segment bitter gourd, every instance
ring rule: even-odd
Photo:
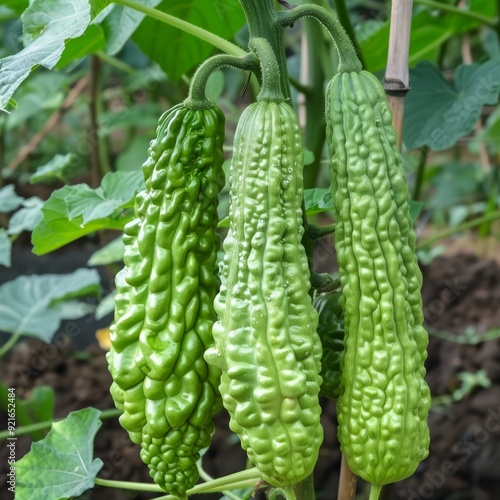
[[[427,417],[430,405],[429,389],[424,379],[428,336],[422,325],[423,317],[420,291],[422,280],[415,253],[415,238],[409,211],[409,193],[392,123],[392,116],[380,82],[367,71],[339,72],[329,83],[327,89],[327,135],[331,159],[332,193],[337,220],[335,241],[343,295],[341,303],[345,313],[345,348],[341,360],[341,393],[337,401],[340,446],[354,472],[380,489],[381,485],[403,479],[411,475],[421,460],[428,454],[429,436]]]
[[[318,396],[320,386],[321,344],[316,332],[317,315],[308,292],[310,287],[308,263],[301,239],[303,234],[301,205],[303,189],[302,181],[303,151],[300,126],[293,110],[284,102],[261,100],[245,108],[237,126],[230,170],[230,230],[224,241],[224,257],[221,289],[214,302],[219,318],[213,330],[216,347],[205,354],[208,360],[222,368],[221,389],[224,404],[230,415],[230,428],[238,434],[243,448],[269,485],[289,487],[312,473],[323,437]]]
[[[323,351],[321,363],[322,366],[320,375],[322,379],[320,394],[335,400],[340,395],[340,359],[343,348],[344,328],[344,314],[340,304],[341,292],[335,292],[318,295],[313,302],[314,306],[318,312],[319,318],[317,331],[321,340]]]
[[[136,218],[125,227],[123,239],[125,246],[124,269],[117,274],[115,321],[110,333],[111,349],[108,355],[109,368],[113,378],[111,392],[117,407],[123,411],[120,421],[134,442],[141,445],[141,458],[149,466],[150,474],[156,483],[173,495],[184,496],[186,490],[194,485],[198,477],[196,464],[200,449],[208,446],[214,428],[210,417],[223,406],[218,390],[220,371],[204,362],[203,353],[213,345],[212,327],[216,318],[213,303],[218,286],[216,271],[216,257],[219,241],[216,234],[218,194],[223,184],[222,164],[223,160],[224,116],[217,107],[193,110],[181,104],[164,113],[159,122],[156,140],[152,141],[147,160],[142,167],[145,179],[145,189],[138,194],[135,207]]]

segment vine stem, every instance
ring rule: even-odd
[[[418,243],[416,246],[417,249],[421,249],[429,246],[444,238],[451,236],[455,234],[482,224],[482,223],[498,219],[500,219],[500,210],[493,212],[486,215],[461,224],[459,226],[452,228],[446,230],[429,237]]]
[[[21,335],[20,333],[14,333],[0,348],[0,358],[2,358],[17,342],[20,339]]]
[[[252,54],[245,53],[245,58],[228,55],[217,55],[208,59],[198,67],[191,81],[188,98],[183,102],[186,106],[192,109],[206,109],[212,105],[206,96],[206,85],[209,77],[214,71],[222,67],[227,66],[245,70],[251,70],[255,71],[258,67],[258,59]]]
[[[265,38],[252,38],[249,43],[249,48],[257,53],[261,63],[262,79],[262,83],[261,90],[257,97],[257,101],[283,102],[284,98],[280,84],[280,75],[278,63],[276,57],[270,44]]]
[[[154,8],[143,5],[133,0],[114,0],[114,3],[126,6],[143,13],[153,18],[170,25],[196,37],[210,44],[228,54],[243,58],[247,53],[235,44],[204,29],[171,15]]]
[[[370,491],[370,493],[369,500],[378,500],[382,489],[382,486],[374,485],[372,485]]]
[[[36,431],[50,428],[52,424],[61,421],[62,419],[56,420],[51,420],[23,426],[21,427],[17,427],[15,431],[15,437],[18,437],[29,434]],[[103,410],[100,416],[99,415],[100,420],[105,420],[120,416],[122,414],[122,410],[114,409]],[[0,441],[7,439],[8,437],[12,437],[9,431],[0,431]]]
[[[286,59],[283,30],[278,20],[277,13],[274,8],[273,0],[239,0],[246,17],[248,26],[250,40],[257,38],[263,38],[270,44],[277,60],[281,90],[285,100],[291,104],[291,96]]]
[[[490,27],[495,28],[498,22],[498,18],[494,18],[492,19],[472,11],[467,10],[457,7],[453,5],[435,1],[433,0],[414,0],[415,3],[423,5],[428,7],[442,10],[451,13],[456,14],[476,20]]]
[[[333,39],[337,49],[339,57],[339,61],[338,72],[361,72],[362,66],[356,54],[354,46],[339,21],[335,18],[325,9],[317,5],[311,4],[306,4],[297,7],[292,10],[277,13],[279,21],[283,27],[290,26],[303,17],[312,17],[321,23],[329,33]]]
[[[261,478],[259,471],[255,468],[252,468],[232,474],[197,485],[186,491],[186,495],[192,495],[202,493],[210,493],[219,492],[225,489],[235,489],[254,486]],[[165,492],[159,486],[155,484],[134,482],[111,480],[99,478],[95,478],[95,484],[106,487],[138,491],[161,492]],[[163,499],[177,499],[177,497],[170,495],[159,497]]]

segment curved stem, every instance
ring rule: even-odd
[[[143,13],[153,18],[177,28],[202,40],[210,44],[224,52],[236,56],[241,57],[246,55],[245,51],[233,43],[218,36],[204,29],[176,17],[153,8],[141,4],[133,0],[114,0],[114,3],[126,6]]]
[[[346,4],[346,0],[334,0],[335,8],[340,22],[345,30],[347,35],[351,40],[358,58],[363,68],[367,67],[366,66],[362,53],[356,39],[354,31]]]
[[[2,358],[16,343],[19,339],[20,339],[21,335],[20,333],[14,333],[0,348],[0,358]]]
[[[294,23],[303,17],[312,17],[321,23],[327,30],[333,39],[339,55],[339,61],[338,72],[356,72],[361,71],[362,67],[352,43],[339,21],[332,16],[327,10],[319,6],[315,5],[305,4],[297,7],[290,11],[283,11],[277,13],[279,21],[283,27],[288,26]]]
[[[210,58],[200,65],[196,71],[191,81],[188,98],[183,102],[186,106],[192,109],[205,109],[211,106],[211,102],[207,99],[205,90],[208,79],[213,72],[222,67],[227,66],[245,70],[251,70],[255,71],[258,67],[258,59],[252,54],[246,54],[244,58],[227,55],[217,55]]]
[[[261,90],[256,99],[259,101],[284,102],[284,97],[281,88],[280,73],[278,63],[276,57],[270,44],[265,38],[252,38],[249,43],[249,48],[257,53],[260,60],[262,75],[262,83]]]
[[[280,79],[281,91],[286,101],[291,103],[291,96],[286,59],[283,31],[282,27],[278,20],[273,0],[239,0],[244,11],[247,21],[250,39],[259,38],[264,38],[271,46],[277,60],[280,73]]]

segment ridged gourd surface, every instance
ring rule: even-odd
[[[301,239],[303,234],[301,205],[303,190],[302,180],[303,152],[300,127],[295,113],[287,104],[263,101],[252,104],[243,111],[236,131],[230,174],[230,230],[224,242],[225,254],[221,289],[215,303],[220,320],[213,326],[216,349],[207,354],[207,359],[223,368],[221,387],[224,405],[230,413],[230,427],[238,436],[251,461],[257,466],[265,480],[274,486],[290,486],[308,476],[314,469],[323,435],[318,398],[320,383],[321,344],[316,332],[317,315],[308,292],[310,287],[308,263]]]
[[[118,273],[115,318],[110,334],[112,347],[108,355],[109,368],[114,380],[111,390],[116,406],[124,411],[119,420],[134,442],[141,445],[141,458],[149,467],[153,480],[172,494],[181,496],[196,483],[198,476],[196,464],[201,449],[208,446],[214,428],[210,417],[223,406],[218,390],[220,371],[204,362],[203,353],[213,344],[212,327],[216,318],[213,302],[218,286],[216,257],[219,241],[216,234],[218,194],[223,184],[222,164],[223,160],[224,116],[218,108],[193,111],[180,104],[165,113],[160,120],[156,138],[151,144],[147,161],[143,165],[145,189],[136,196],[136,218],[125,227],[123,239],[125,246],[124,269]]]
[[[429,436],[427,417],[430,405],[430,393],[424,378],[428,336],[422,325],[423,321],[421,293],[422,278],[415,253],[415,238],[409,211],[409,193],[392,123],[392,116],[380,82],[367,71],[337,74],[327,86],[327,135],[331,156],[332,193],[337,220],[335,239],[343,293],[342,304],[345,314],[345,348],[342,358],[341,394],[338,400],[339,441],[350,466],[355,473],[376,486],[400,480],[413,474],[420,461],[428,454]]]

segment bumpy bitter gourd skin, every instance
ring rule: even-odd
[[[123,239],[125,244],[124,269],[117,274],[115,322],[111,329],[111,349],[108,355],[109,368],[114,381],[111,390],[116,406],[123,411],[120,421],[134,442],[141,445],[141,458],[148,465],[154,481],[173,495],[181,496],[196,483],[198,476],[196,465],[201,448],[208,447],[213,430],[212,415],[223,406],[218,390],[220,371],[206,363],[202,354],[213,344],[212,327],[216,318],[213,302],[218,286],[216,255],[220,243],[216,234],[218,194],[223,184],[222,164],[223,160],[224,116],[217,107],[196,111],[179,104],[166,112],[160,119],[156,140],[152,141],[147,161],[143,165],[145,189],[138,194],[136,201],[136,218],[125,227]]]
[[[341,292],[334,292],[317,296],[313,302],[314,306],[318,312],[319,318],[317,331],[322,344],[323,351],[321,363],[322,366],[320,375],[322,379],[320,394],[332,399],[336,399],[340,393],[340,360],[343,349],[344,329],[344,314],[340,304]]]
[[[392,123],[392,116],[380,82],[367,71],[340,73],[333,78],[327,87],[327,133],[331,158],[332,193],[337,220],[335,241],[343,293],[342,304],[345,314],[345,349],[342,358],[341,394],[337,404],[341,449],[354,473],[377,486],[403,479],[413,474],[420,461],[428,454],[429,436],[427,417],[430,405],[430,393],[424,378],[428,336],[422,325],[423,317],[420,291],[422,280],[415,253],[415,238],[409,211],[409,194]]]
[[[233,157],[230,172],[230,230],[224,242],[225,255],[221,288],[214,305],[220,318],[213,330],[216,348],[207,352],[206,359],[222,368],[221,391],[223,402],[231,417],[230,428],[238,434],[243,448],[269,485],[288,487],[309,476],[314,467],[323,435],[318,398],[320,383],[321,344],[316,332],[317,314],[308,293],[310,287],[308,263],[301,239],[303,234],[301,209],[303,154],[301,131],[294,111],[284,102],[259,101],[247,107],[240,118],[235,136]]]

